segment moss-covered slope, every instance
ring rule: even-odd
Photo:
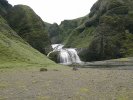
[[[58,23],[51,24],[45,23],[46,27],[47,25],[48,32],[50,39],[53,44],[60,43],[61,43],[65,44],[70,36],[73,30],[78,27],[81,26],[82,26],[83,23],[88,19],[88,15],[80,18],[79,18],[71,20],[66,20],[62,21],[60,25],[56,24]]]
[[[133,28],[132,30],[133,24],[133,9],[132,4],[133,6],[133,1],[131,0],[98,0],[93,6],[91,9],[90,13],[85,21],[71,32],[66,45],[68,47],[72,47],[81,48],[80,57],[84,60],[86,61],[97,60],[109,59],[122,57],[133,56]]]
[[[46,27],[44,23],[41,18],[37,15],[35,13],[31,8],[25,5],[17,5],[13,7],[8,14],[7,18],[8,22],[10,25],[18,34],[20,36],[25,40],[32,46],[36,49],[45,54],[48,52],[51,47],[50,44],[51,44],[49,38],[48,39],[48,34],[46,30]]]
[[[53,62],[46,58],[46,56],[45,56],[36,50],[34,49],[26,42],[20,37],[12,30],[4,19],[0,16],[0,67],[12,66],[16,67],[14,66],[24,66],[30,64],[34,64],[32,65],[36,64],[39,65],[41,64],[45,66],[54,64]]]
[[[4,67],[16,67],[20,66],[21,67],[30,65],[35,66],[41,66],[39,65],[46,67],[46,66],[55,65],[55,63],[51,61],[44,55],[40,53],[40,52],[33,48],[17,34],[9,25],[7,21],[8,17],[7,16],[9,11],[11,10],[12,6],[5,0],[0,0],[0,68]],[[18,16],[16,15],[18,14],[14,15],[12,16]],[[17,22],[16,24],[18,25]]]

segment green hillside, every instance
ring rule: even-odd
[[[30,46],[30,44],[29,44],[18,35],[8,24],[10,20],[9,20],[7,16],[12,9],[12,6],[5,0],[0,0],[0,68],[12,67],[16,67],[21,66],[19,67],[27,66],[31,66],[29,65],[36,66],[45,66],[43,67],[51,66],[55,66],[55,63],[49,60],[46,56],[42,54],[38,51]],[[43,25],[43,22],[39,19],[41,18],[37,17],[38,19],[38,25],[37,25],[36,23],[36,27],[40,27],[38,26],[39,25]],[[47,39],[48,38],[45,32],[45,31],[41,34],[45,33],[44,35],[44,39],[46,43]],[[30,34],[30,36],[35,34],[33,32],[35,28],[33,26],[32,29],[33,30]],[[21,19],[22,18],[18,15],[20,14],[18,14],[10,16],[10,17],[15,16],[19,16],[20,18],[18,19]],[[23,25],[21,28],[25,28],[26,26],[23,23],[24,27]],[[33,11],[28,10],[30,11],[27,13],[32,13]],[[40,35],[38,31],[38,39]],[[42,47],[44,46],[46,47],[45,43],[44,45],[43,43]],[[31,8],[27,7],[26,9],[30,9]],[[27,21],[28,24],[28,18],[24,23]],[[19,26],[19,23],[18,24],[16,23],[17,26]],[[28,37],[31,39],[34,37]],[[42,28],[43,30],[43,26],[39,28]],[[34,19],[34,15],[33,13],[33,17]],[[29,23],[31,24],[33,24],[34,23]],[[21,27],[17,28],[19,29]],[[31,29],[30,27],[29,29]],[[40,31],[42,31],[41,29]],[[16,21],[17,23],[17,20]],[[21,21],[20,22],[21,24]],[[35,27],[35,24],[34,25]],[[37,30],[36,31],[37,33]]]
[[[133,1],[129,0],[98,0],[92,7],[89,14],[83,17],[71,20],[66,20],[62,21],[60,25],[56,24],[57,23],[51,24],[42,21],[42,19],[29,7],[25,5],[17,5],[13,7],[5,0],[0,0],[0,8],[1,22],[0,29],[1,35],[0,33],[1,40],[0,38],[1,44],[1,63],[11,62],[18,63],[39,63],[46,64],[50,62],[48,59],[44,61],[46,57],[40,53],[47,54],[51,49],[51,44],[58,43],[65,44],[65,47],[77,48],[81,60],[86,61],[104,60],[125,57],[132,57],[133,55],[133,9],[132,4],[133,6]],[[34,50],[37,49],[38,51]],[[41,53],[37,52],[40,51]]]
[[[48,33],[47,33],[45,24],[44,23],[40,17],[29,7],[25,5],[17,5],[15,6],[11,9],[7,15],[7,20],[10,25],[18,34],[20,36],[26,41],[33,47],[41,52],[45,54],[47,54],[47,53],[51,48],[50,44],[51,45],[50,41],[48,37]]]
[[[0,0],[0,15],[4,16],[2,17],[6,17],[6,16],[8,12],[12,7],[7,1],[8,0]]]
[[[129,0],[98,0],[93,6],[88,16],[85,16],[84,21],[83,19],[83,24],[80,25],[71,31],[70,35],[69,35],[67,40],[66,47],[72,47],[79,48],[80,52],[79,54],[82,59],[82,60],[86,61],[99,60],[110,59],[114,58],[127,57],[133,56],[133,28],[132,30],[133,24],[133,9],[132,4],[133,6],[133,1]]]
[[[0,67],[4,67],[9,66],[9,67],[14,66],[23,66],[31,64],[36,65],[41,65],[41,64],[45,66],[46,64],[46,66],[54,64],[53,62],[46,58],[46,56],[45,56],[37,51],[38,50],[33,49],[30,45],[20,38],[8,25],[6,21],[1,17],[0,18]]]
[[[67,43],[67,41],[74,29],[78,27],[82,27],[84,22],[87,21],[88,17],[88,15],[80,18],[79,18],[71,20],[66,20],[62,21],[60,25],[59,25],[56,23],[52,24],[46,23],[45,22],[46,28],[48,31],[49,37],[52,43],[54,44],[59,43],[63,43],[63,44]]]

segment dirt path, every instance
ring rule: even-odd
[[[34,68],[30,69],[12,69],[8,70],[2,69],[0,71],[0,100],[133,100],[133,70],[120,70],[114,69],[116,70],[106,69],[94,69],[88,68],[80,69],[76,71],[73,71],[72,68],[68,68],[60,69],[56,70],[50,69],[46,72],[41,72],[40,73],[39,68]]]

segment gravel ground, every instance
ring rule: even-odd
[[[120,70],[116,68],[114,69],[108,68],[110,69],[104,68],[100,69],[96,68],[80,68],[76,71],[74,71],[70,68],[66,67],[68,68],[56,69],[48,69],[48,71],[40,72],[40,68],[33,68],[23,69],[25,68],[19,69],[0,69],[0,100],[133,100],[133,70],[123,69]]]

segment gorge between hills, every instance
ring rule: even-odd
[[[0,0],[0,100],[133,100],[133,32],[133,0],[98,0],[92,7],[86,16],[85,16],[71,20],[66,20],[62,21],[60,25],[56,23],[51,24],[43,21],[33,10],[33,9],[26,5],[21,5],[23,4],[13,6],[7,2],[9,0]],[[28,2],[32,2],[32,0],[28,0]]]
[[[85,16],[76,19],[70,20],[66,20],[62,21],[60,25],[55,23],[51,24],[43,21],[33,10],[33,9],[25,5],[17,5],[13,6],[9,4],[7,0],[1,0],[0,3],[0,17],[1,33],[0,37],[1,41],[0,47],[1,45],[0,54],[1,58],[0,60],[3,64],[7,62],[20,63],[47,63],[47,62],[43,62],[42,58],[47,59],[47,61],[51,63],[51,59],[52,61],[57,62],[58,57],[55,52],[55,54],[49,54],[50,61],[46,56],[50,51],[53,52],[52,44],[64,44],[63,49],[61,49],[62,53],[60,52],[59,56],[63,55],[68,56],[69,54],[69,59],[59,60],[62,62],[65,60],[69,62],[80,62],[80,58],[84,62],[97,61],[113,59],[131,57],[133,56],[133,28],[132,30],[133,22],[133,15],[132,11],[133,9],[132,4],[133,4],[132,0],[98,0],[92,7],[89,14]],[[35,55],[35,52],[38,52],[38,55]],[[38,58],[38,61],[33,60]],[[73,49],[67,49],[71,47]]]

